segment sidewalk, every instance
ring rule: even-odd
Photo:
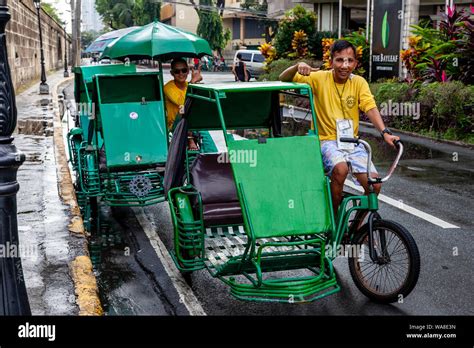
[[[79,315],[80,309],[75,300],[79,292],[71,274],[71,263],[80,256],[87,255],[87,242],[84,233],[72,233],[69,226],[71,218],[70,207],[61,201],[58,191],[58,183],[54,136],[55,111],[53,100],[58,84],[65,80],[61,70],[47,76],[51,94],[44,96],[38,94],[39,82],[16,97],[18,112],[18,126],[14,134],[16,147],[26,155],[26,160],[19,170],[18,175],[20,190],[17,197],[18,209],[18,226],[20,242],[20,249],[24,251],[22,255],[22,262],[32,315]]]

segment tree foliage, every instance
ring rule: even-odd
[[[274,40],[274,44],[278,57],[286,57],[293,52],[292,43],[294,36],[294,32],[303,31],[309,38],[313,37],[316,30],[316,17],[314,13],[305,9],[302,5],[298,5],[286,12],[285,17],[280,21],[278,31],[275,36]],[[313,50],[312,40],[309,40],[308,44],[309,51],[312,52]]]
[[[57,10],[53,5],[46,2],[42,2],[41,5],[42,9],[55,20],[55,21],[61,25],[64,25],[64,23],[60,18],[57,12]]]
[[[440,22],[439,29],[431,27],[429,23],[420,23],[420,25],[412,25],[412,35],[409,39],[409,48],[401,52],[401,58],[410,75],[411,79],[430,82],[437,81],[442,82],[452,80],[460,80],[469,84],[473,84],[474,62],[474,20],[471,18],[474,13],[474,7],[471,6],[470,14],[463,10],[460,11],[455,8],[448,8],[448,14],[443,14]]]
[[[159,21],[160,17],[161,1],[157,0],[96,0],[96,11],[102,16],[104,24],[108,26],[112,29],[118,29],[138,25],[138,26],[147,24],[153,21],[156,17]]]
[[[227,44],[231,38],[231,34],[229,29],[224,29],[222,19],[219,15],[215,0],[199,0],[199,6],[197,6],[194,0],[189,1],[194,5],[199,17],[199,23],[197,29],[197,34],[207,40],[212,49],[220,52]],[[201,6],[211,6],[215,8],[199,7]]]
[[[101,35],[101,33],[94,30],[89,30],[91,31],[85,31],[81,32],[81,44],[83,48],[86,48],[95,40]]]
[[[262,12],[266,12],[268,8],[268,5],[267,0],[262,1],[254,0],[244,0],[241,4],[241,8],[246,9],[248,9]]]

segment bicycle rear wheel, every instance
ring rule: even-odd
[[[356,255],[348,259],[351,276],[359,290],[373,301],[381,303],[390,303],[402,300],[413,290],[418,280],[420,269],[420,257],[417,245],[410,233],[400,224],[386,220],[375,220],[373,227],[374,243],[378,258],[375,262],[370,258],[369,251],[368,224],[362,226],[353,239],[352,243],[361,247],[362,255]],[[386,252],[382,253],[384,244]]]

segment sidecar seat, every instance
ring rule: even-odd
[[[212,154],[200,153],[193,163],[190,171],[192,184],[201,195],[203,214],[203,218],[205,226],[209,226],[239,224],[243,223],[241,208],[236,189],[232,172],[231,164],[223,162],[219,160],[220,153],[210,153]]]

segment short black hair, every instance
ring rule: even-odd
[[[239,59],[242,59],[242,54],[240,53],[238,53],[236,57]]]
[[[355,46],[353,44],[346,40],[338,40],[334,42],[331,48],[331,57],[334,57],[334,54],[351,47],[354,53],[354,56],[357,60],[357,55]]]
[[[176,64],[181,63],[185,64],[187,67],[188,65],[185,59],[181,58],[176,58],[172,60],[171,65],[171,69],[174,69],[176,65]]]

